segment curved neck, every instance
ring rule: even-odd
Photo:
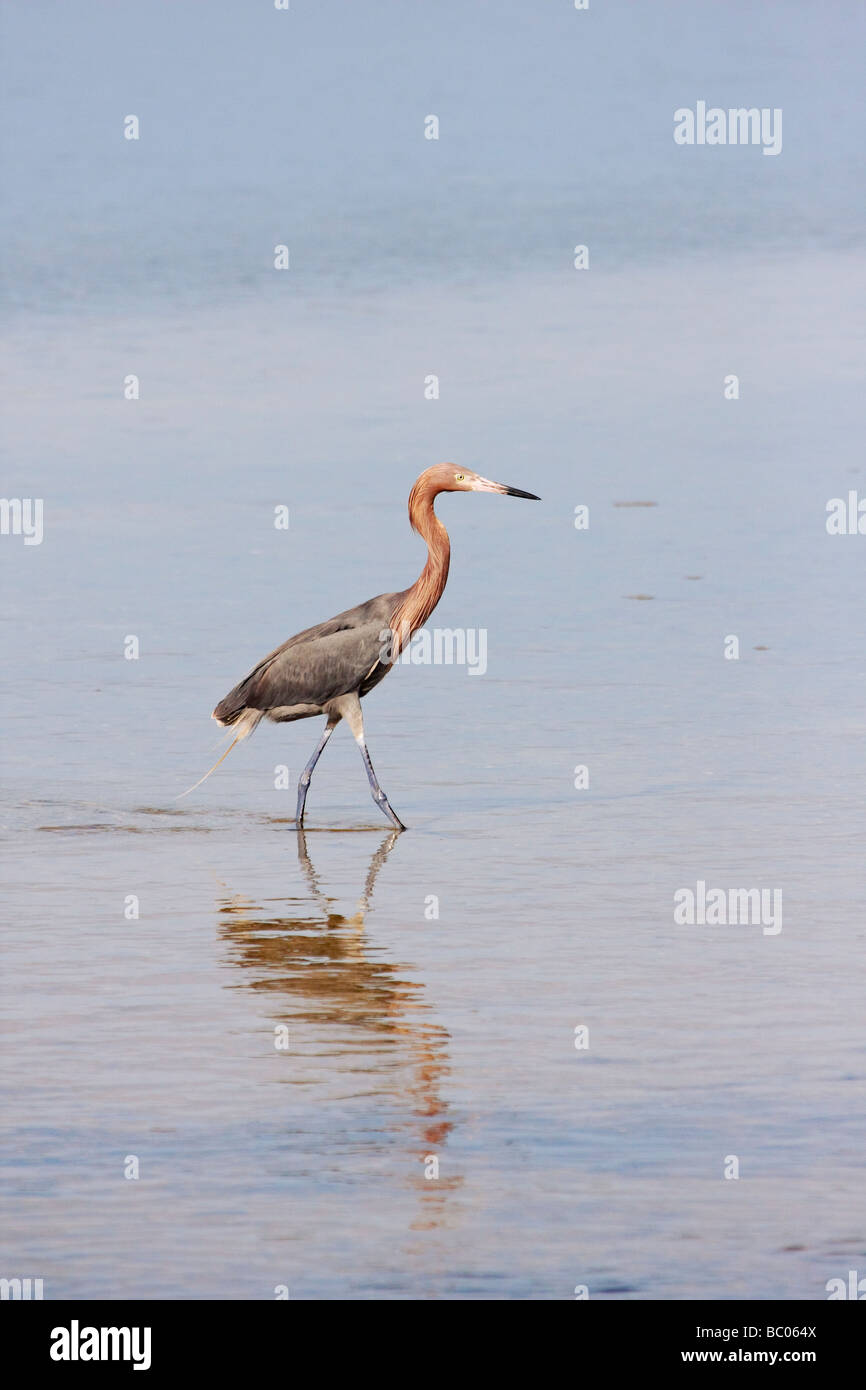
[[[390,622],[393,635],[392,659],[396,659],[401,649],[407,645],[413,633],[421,627],[436,607],[447,582],[450,560],[450,543],[447,531],[435,513],[433,503],[436,492],[420,481],[413,487],[409,500],[409,516],[411,525],[427,543],[428,555],[424,569],[415,584],[401,595]]]

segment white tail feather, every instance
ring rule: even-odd
[[[195,784],[179,795],[174,799],[182,799],[203,784],[223,761],[237,744],[252,733],[257,726],[263,716],[261,711],[246,709],[233,726],[238,730],[233,740],[214,765]]]

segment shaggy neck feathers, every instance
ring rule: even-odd
[[[447,531],[435,513],[433,504],[435,496],[444,489],[422,476],[412,488],[409,499],[409,517],[411,526],[427,543],[428,557],[419,579],[403,594],[390,620],[393,637],[392,659],[396,659],[401,649],[407,645],[413,633],[422,627],[437,605],[447,582],[450,562],[450,543]]]

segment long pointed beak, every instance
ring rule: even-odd
[[[478,477],[477,481],[472,490],[485,491],[533,500],[542,500],[538,496],[529,492],[484,478]]]

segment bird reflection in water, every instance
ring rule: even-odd
[[[242,983],[249,989],[279,996],[280,1010],[273,1015],[277,1022],[289,1024],[292,1038],[299,1038],[298,1024],[328,1032],[333,1045],[326,1056],[346,1059],[340,1080],[350,1080],[355,1095],[359,1069],[374,1072],[374,1094],[396,1095],[409,1106],[418,1181],[425,1191],[424,1214],[412,1227],[422,1229],[440,1224],[438,1210],[448,1190],[461,1181],[443,1174],[431,1181],[424,1178],[424,1161],[430,1154],[439,1157],[452,1127],[439,1086],[448,1069],[448,1030],[422,1017],[430,1007],[423,999],[423,985],[400,977],[402,968],[371,950],[365,925],[376,879],[400,835],[397,830],[388,832],[373,855],[355,913],[348,917],[336,910],[337,900],[326,895],[311,861],[303,828],[297,830],[298,860],[310,889],[310,898],[282,901],[287,914],[261,916],[261,907],[236,895],[224,897],[219,905],[219,933],[230,948],[233,963],[249,973]],[[301,1048],[306,1063],[311,1059],[309,1049]],[[312,1056],[323,1057],[318,1046]]]

